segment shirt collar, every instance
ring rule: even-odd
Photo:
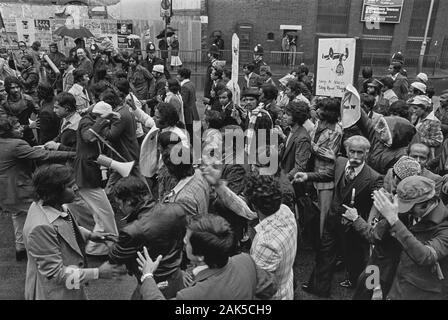
[[[363,164],[355,168],[354,167],[355,177],[363,170],[363,169],[365,165],[365,161]],[[350,163],[348,160],[345,168],[347,169],[350,165]]]
[[[283,214],[289,210],[290,210],[288,207],[283,204],[282,204],[279,209],[278,211],[262,220],[260,222],[255,228],[256,232],[258,233],[266,228],[266,226],[271,225],[274,220],[278,219],[278,216]]]
[[[190,79],[183,79],[185,80],[181,81],[181,86],[182,86],[187,83],[190,82]]]
[[[48,206],[43,206],[43,202],[41,201],[40,200],[37,204],[37,205],[45,214],[47,218],[51,224],[59,217],[64,218],[68,216],[68,213],[66,212],[60,211],[52,207]]]
[[[64,117],[62,126],[63,128],[66,123],[70,123],[63,129],[70,129],[77,130],[78,128],[79,123],[82,117],[79,115],[80,114],[76,112],[67,118],[65,118]]]
[[[198,266],[193,269],[192,272],[195,278],[201,271],[207,270],[205,269],[209,269],[208,265],[200,265],[202,266]]]
[[[434,120],[432,121],[438,120],[435,115],[434,111],[432,111],[432,112],[427,115],[429,116],[425,116],[427,117],[421,120],[421,121],[430,120]]]

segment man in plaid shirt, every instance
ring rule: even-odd
[[[256,174],[252,174],[248,178],[245,195],[258,215],[260,222],[255,228],[257,232],[254,239],[251,247],[250,254],[257,266],[266,271],[273,273],[278,284],[278,290],[272,299],[277,300],[293,300],[294,295],[293,282],[293,265],[296,253],[297,245],[297,226],[294,214],[287,206],[281,203],[281,193],[279,183],[271,176],[263,176]]]
[[[259,223],[255,228],[257,232],[252,243],[250,254],[258,267],[274,275],[278,289],[272,299],[277,300],[293,300],[294,295],[293,280],[293,264],[295,259],[297,246],[297,225],[294,214],[286,205],[282,204],[282,196],[278,179],[273,176],[263,175],[253,172],[247,177],[244,198],[240,197],[228,188],[225,181],[220,180],[221,174],[220,169],[209,166],[203,172],[204,176],[214,189],[224,205],[239,215],[249,220],[259,219]]]

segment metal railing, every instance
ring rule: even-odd
[[[390,64],[391,58],[391,54],[375,53],[364,53],[362,56],[362,66],[372,66],[370,67],[379,66],[385,66],[385,69]],[[435,70],[439,67],[440,63],[439,61],[439,57],[435,55],[424,55],[423,67],[428,69],[432,71],[432,75],[435,75]],[[418,64],[418,56],[411,56],[405,58],[405,64],[406,68],[417,68]]]
[[[294,68],[304,62],[304,52],[293,52],[271,51],[269,52],[265,52],[263,59],[269,66],[283,66],[287,68]],[[178,54],[180,59],[184,65],[197,72],[200,67],[207,66],[209,62],[208,55],[208,50],[202,50],[180,50]],[[241,65],[247,63],[253,62],[253,51],[249,50],[240,50],[239,55],[239,60]],[[219,60],[225,60],[227,68],[231,68],[232,58],[232,50],[221,50]],[[170,61],[171,57],[171,51],[167,60]],[[160,56],[160,51],[158,51],[156,55]]]

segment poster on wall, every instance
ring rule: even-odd
[[[131,21],[120,21],[116,23],[117,27],[118,43],[118,48],[121,49],[125,49],[130,48],[129,45],[127,37],[131,35],[133,32],[133,25]]]
[[[53,40],[52,36],[50,20],[46,20],[36,19],[35,21],[34,19],[35,33],[35,40],[40,42],[43,49],[50,47],[49,46]]]
[[[35,28],[34,19],[16,19],[16,24],[18,39],[18,41],[24,41],[28,47],[35,41]]]
[[[362,11],[361,20],[363,22],[367,21],[371,21],[383,23],[400,23],[404,4],[404,0],[364,0]]]
[[[345,88],[353,82],[355,70],[356,52],[356,39],[352,38],[333,38],[331,39],[319,39],[318,43],[316,77],[316,95],[320,96],[343,97]]]

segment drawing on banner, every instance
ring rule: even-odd
[[[346,48],[344,53],[335,53],[332,47],[330,47],[328,55],[324,55],[323,54],[322,59],[329,60],[338,60],[339,64],[336,66],[336,70],[335,71],[338,76],[343,76],[344,74],[344,69],[343,64],[342,62],[347,60],[349,56],[349,50],[350,49]]]
[[[353,83],[355,64],[356,40],[352,38],[335,38],[333,39],[319,39],[317,59],[316,86],[316,95],[321,96],[343,97],[346,86]]]

